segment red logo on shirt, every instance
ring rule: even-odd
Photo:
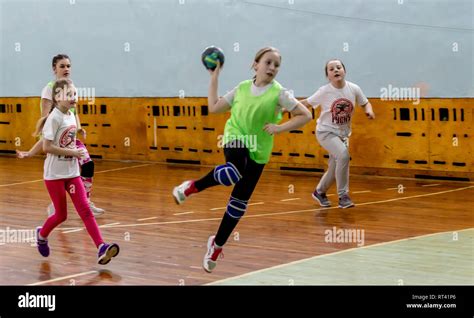
[[[77,126],[68,126],[62,134],[59,140],[59,144],[61,148],[73,148],[75,147],[76,127]]]
[[[339,98],[332,103],[331,108],[332,118],[332,122],[338,125],[344,125],[350,122],[352,113],[354,108],[352,103],[350,100],[343,98]]]

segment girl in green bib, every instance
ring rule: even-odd
[[[278,50],[272,47],[265,47],[257,52],[252,67],[256,73],[253,79],[243,81],[223,97],[218,98],[218,78],[220,70],[220,64],[211,73],[208,95],[208,104],[210,113],[220,113],[230,111],[231,115],[226,123],[223,137],[225,164],[217,166],[199,180],[188,180],[173,189],[173,195],[177,203],[181,204],[191,195],[216,185],[234,186],[224,215],[217,233],[209,237],[207,245],[207,251],[203,260],[203,267],[205,271],[210,272],[215,268],[217,259],[228,238],[247,209],[248,202],[271,155],[274,135],[301,127],[312,119],[311,113],[300,103],[295,99],[292,93],[275,80],[281,64],[281,56]],[[284,110],[291,112],[292,118],[283,124],[279,124]]]

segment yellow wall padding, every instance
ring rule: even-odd
[[[207,98],[96,98],[93,105],[80,103],[78,108],[81,120],[87,132],[86,145],[93,156],[109,159],[146,160],[165,162],[183,162],[213,165],[223,162],[223,151],[218,145],[228,114],[208,114]],[[371,99],[377,119],[371,121],[366,118],[361,108],[357,107],[353,122],[353,133],[350,141],[351,167],[378,169],[402,169],[438,172],[474,173],[473,140],[473,99],[422,99],[417,106],[410,101],[387,101]],[[0,152],[13,153],[15,149],[27,150],[36,142],[31,134],[40,115],[38,98],[0,98]],[[320,147],[315,138],[315,119],[301,129],[276,136],[272,157],[269,167],[276,168],[286,167],[293,168],[326,169],[327,153]],[[317,119],[319,109],[312,112]],[[284,114],[284,120],[289,119],[289,114]]]

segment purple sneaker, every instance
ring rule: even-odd
[[[36,229],[36,241],[39,253],[44,257],[48,257],[50,253],[50,250],[48,244],[48,240],[46,239],[40,239],[39,237],[39,233],[42,228],[43,227],[38,226]]]
[[[329,207],[331,206],[331,202],[328,199],[326,194],[324,193],[319,193],[316,189],[312,194],[313,199],[317,201],[320,205],[322,207]]]
[[[114,243],[110,244],[103,243],[101,247],[99,248],[98,257],[98,264],[103,265],[105,265],[109,263],[113,257],[117,256],[119,253],[120,249],[118,245]]]
[[[354,207],[355,205],[347,194],[343,194],[339,199],[339,208],[345,209],[348,208]]]

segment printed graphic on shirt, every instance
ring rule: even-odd
[[[335,124],[340,125],[344,125],[349,123],[351,119],[351,116],[354,108],[352,102],[349,100],[345,98],[339,98],[333,102],[331,106],[332,122]]]
[[[59,140],[59,144],[60,148],[63,148],[74,149],[75,147],[76,127],[77,126],[69,126],[69,127],[65,129],[61,136]],[[70,156],[59,156],[59,159],[71,159],[74,157]]]

